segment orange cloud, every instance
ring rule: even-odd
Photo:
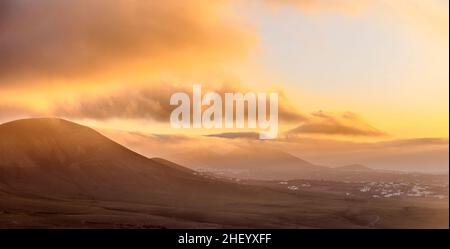
[[[65,1],[53,0],[1,0],[0,13],[0,73],[3,83],[12,82],[29,82],[41,78],[85,78],[89,75],[101,75],[140,70],[147,72],[157,71],[162,68],[169,69],[191,67],[199,64],[204,65],[218,64],[246,53],[255,40],[251,30],[241,23],[237,24],[232,13],[226,11],[226,1],[212,1],[194,0],[188,2],[173,0],[160,1],[122,0],[69,0]],[[29,76],[26,81],[21,78]]]
[[[216,137],[220,138],[237,139],[251,139],[255,140],[259,139],[259,133],[255,132],[228,132],[224,133],[220,133],[207,135],[207,137]]]
[[[68,101],[56,102],[52,104],[53,108],[50,114],[68,118],[81,118],[101,120],[105,120],[114,118],[131,119],[149,119],[161,122],[168,122],[171,112],[177,106],[171,106],[169,102],[171,95],[176,92],[185,92],[192,95],[192,86],[184,86],[166,83],[154,84],[150,87],[144,87],[129,89],[123,89],[103,95],[83,96],[78,97],[73,101]],[[279,113],[279,121],[290,123],[295,122],[297,123],[305,119],[304,115],[289,105],[289,102],[284,94],[280,94]],[[222,96],[227,92],[235,93],[236,92],[246,93],[252,91],[236,84],[216,86],[209,85],[202,89],[203,93],[211,91],[217,92]]]
[[[366,8],[367,5],[373,1],[369,0],[360,0],[356,1],[352,0],[267,0],[267,2],[273,6],[293,6],[302,11],[310,13],[315,13],[325,11],[337,11],[349,14],[355,14]]]
[[[0,103],[0,122],[1,120],[1,119],[6,118],[10,119],[13,117],[15,117],[33,114],[37,114],[36,112],[25,107],[17,105],[13,105],[4,103]]]
[[[367,13],[372,10],[376,10],[377,14],[383,19],[390,20],[396,22],[402,22],[411,28],[418,28],[421,32],[425,32],[440,37],[448,37],[449,22],[448,21],[449,16],[448,11],[448,2],[437,0],[430,0],[426,1],[420,0],[397,0],[393,1],[383,0],[266,0],[272,6],[292,6],[301,11],[307,13],[314,14],[326,12],[336,12],[348,15],[354,15],[356,16]]]
[[[385,133],[375,128],[368,124],[357,115],[353,113],[348,112],[341,115],[334,116],[330,114],[321,111],[312,114],[310,118],[299,126],[287,132],[288,135],[297,134],[307,134],[330,135],[355,136],[363,136],[372,137],[385,136]]]

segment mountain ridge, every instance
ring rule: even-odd
[[[54,195],[67,197],[100,198],[115,200],[146,202],[164,202],[170,199],[175,203],[180,196],[189,197],[193,193],[202,194],[211,198],[221,198],[217,193],[221,191],[224,196],[241,187],[224,182],[213,181],[197,174],[191,170],[162,159],[153,160],[134,152],[102,135],[93,129],[61,119],[26,119],[10,122],[0,125],[0,182],[4,188],[19,192]],[[210,186],[210,190],[206,191],[206,186]]]

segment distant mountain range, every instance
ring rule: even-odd
[[[366,166],[359,164],[352,164],[350,165],[346,165],[337,167],[334,169],[349,171],[369,171],[374,170]]]
[[[262,141],[258,139],[251,133],[229,133],[217,135],[199,136],[148,134],[133,132],[100,129],[100,131],[107,136],[148,157],[160,157],[167,158],[195,170],[209,171],[235,177],[262,179],[289,179],[310,177],[317,178],[319,170],[319,177],[325,176],[325,171],[329,173],[338,174],[344,171],[362,174],[367,168],[373,171],[408,172],[415,172],[439,174],[448,173],[448,139],[415,139],[369,142],[359,142],[304,138],[282,139],[271,141]],[[342,166],[347,166],[338,171],[335,171]]]

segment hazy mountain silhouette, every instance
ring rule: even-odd
[[[317,178],[322,175],[331,170],[330,168],[314,164],[285,152],[271,148],[261,147],[240,147],[224,154],[207,153],[203,153],[199,155],[193,154],[192,156],[185,154],[183,159],[191,165],[196,165],[204,170],[212,171],[227,172],[230,176],[234,175],[238,177],[254,179],[284,179],[307,178]]]
[[[226,133],[204,136],[187,136],[172,134],[149,134],[108,129],[101,129],[101,133],[133,150],[149,157],[158,157],[167,158],[189,168],[197,170],[225,170],[236,173],[237,178],[243,173],[242,177],[250,176],[261,179],[275,178],[292,179],[305,177],[309,172],[308,168],[317,170],[318,168],[308,167],[321,165],[333,168],[344,165],[350,165],[355,163],[367,166],[374,170],[448,174],[448,139],[438,138],[432,138],[380,141],[376,142],[343,141],[328,139],[302,138],[293,138],[270,141],[248,138],[256,134],[250,133]],[[273,169],[274,174],[265,174],[259,169],[263,167],[267,170]]]
[[[358,164],[350,164],[352,165],[347,165],[341,166],[334,168],[337,169],[347,171],[369,171],[374,170],[364,165]]]

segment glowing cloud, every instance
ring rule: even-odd
[[[365,122],[357,115],[353,113],[348,112],[338,116],[334,116],[321,111],[316,113],[313,113],[310,119],[299,126],[289,131],[288,134],[317,134],[332,135],[355,136],[366,136],[370,137],[385,136],[385,133],[373,127]]]
[[[130,70],[136,73],[136,69],[147,71],[156,71],[155,68],[192,67],[196,65],[208,65],[212,63],[220,63],[236,56],[243,54],[254,41],[253,33],[241,24],[237,25],[230,13],[225,14],[226,6],[224,1],[212,1],[192,0],[187,4],[182,1],[170,0],[166,1],[90,0],[69,0],[65,1],[51,0],[7,0],[0,3],[0,74],[3,84],[13,81],[19,83],[24,76],[32,76],[27,80],[44,77],[61,78],[84,78],[91,74],[101,75],[112,70],[116,73]],[[4,80],[9,76],[10,80]]]

